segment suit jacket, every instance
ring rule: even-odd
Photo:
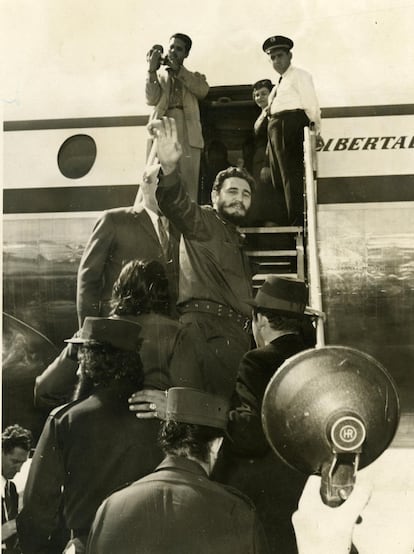
[[[291,522],[291,517],[296,508],[307,477],[288,466],[269,448],[261,425],[261,411],[264,394],[269,381],[285,360],[305,349],[305,343],[300,335],[288,334],[276,339],[264,347],[247,352],[241,362],[236,383],[236,392],[234,400],[234,408],[230,413],[228,432],[234,443],[225,440],[214,474],[214,478],[238,489],[251,498],[255,505],[265,530],[271,551],[287,554],[297,554],[297,549],[294,532]]]
[[[1,518],[2,524],[6,522],[11,520],[16,519],[18,512],[18,507],[19,499],[16,487],[13,481],[8,481],[9,485],[9,502],[6,511],[6,499],[2,497],[2,509]],[[17,534],[16,534],[1,542],[7,547],[4,550],[2,547],[2,553],[7,554],[18,553],[21,551],[18,547],[18,538]]]
[[[198,100],[203,98],[208,94],[209,86],[204,75],[197,72],[191,72],[182,65],[176,77],[183,83],[183,108],[187,131],[189,145],[200,149],[204,147]],[[171,82],[171,78],[166,68],[162,67],[158,72],[158,83],[147,79],[145,92],[147,104],[154,107],[150,120],[159,118],[167,114]]]
[[[183,457],[167,456],[153,473],[109,497],[98,511],[89,536],[87,554],[113,554],[118,551],[124,554],[179,554],[188,553],[209,554],[213,552],[217,554],[237,553],[242,554],[263,554],[268,552],[267,546],[261,525],[251,502],[237,491],[222,486],[210,480],[201,466],[196,462]]]
[[[142,204],[136,211],[133,207],[118,208],[105,211],[98,220],[88,241],[83,254],[78,272],[77,301],[78,318],[80,327],[86,316],[107,315],[109,311],[108,306],[112,293],[113,285],[125,263],[137,258],[165,262],[160,242],[151,220]],[[175,306],[178,288],[178,250],[179,236],[174,227],[170,225],[170,237],[172,256],[172,260],[165,264],[167,275],[169,281],[172,306]]]
[[[261,422],[261,412],[263,399],[266,388],[271,378],[278,369],[287,359],[301,351],[306,349],[303,339],[300,335],[292,334],[287,334],[275,339],[264,347],[253,349],[245,354],[240,364],[236,382],[235,394],[233,400],[234,408],[229,415],[231,419],[229,433],[233,439],[236,451],[255,455],[260,454],[268,450],[269,446],[263,432]]]
[[[140,420],[129,411],[127,399],[137,388],[129,383],[114,383],[110,386],[96,389],[92,395],[80,401],[73,402],[52,411],[46,423],[35,452],[30,469],[24,493],[24,506],[16,521],[23,554],[42,554],[48,549],[50,537],[58,524],[58,516],[62,500],[64,517],[67,527],[75,530],[75,536],[86,536],[100,503],[110,494],[121,486],[140,478],[152,471],[163,458],[157,443],[159,420]]]

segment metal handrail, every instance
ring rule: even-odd
[[[316,190],[317,182],[316,177],[317,173],[316,168],[316,137],[315,132],[310,130],[308,126],[304,128],[304,153],[305,175],[306,206],[307,228],[307,261],[309,292],[309,304],[318,314],[322,314],[317,318],[316,335],[316,348],[325,346],[324,322],[325,316],[323,312],[321,283],[319,261],[317,239],[317,216],[316,203],[317,205]]]

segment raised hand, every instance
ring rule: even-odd
[[[182,154],[182,149],[181,145],[178,141],[176,123],[173,118],[165,117],[161,119],[153,120],[148,124],[147,128],[152,137],[157,141],[157,157],[163,171],[164,175],[171,173],[175,170],[178,161]]]

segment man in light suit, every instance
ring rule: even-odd
[[[81,327],[86,316],[104,316],[109,314],[112,288],[123,266],[132,259],[159,260],[165,267],[169,285],[171,305],[174,312],[178,289],[178,250],[179,238],[177,230],[164,218],[160,216],[157,201],[155,197],[156,184],[147,181],[142,184],[134,206],[106,210],[97,222],[85,248],[78,271],[77,296],[77,304],[79,327]]]
[[[204,145],[201,126],[198,100],[202,99],[208,94],[209,86],[204,75],[197,72],[192,72],[184,67],[183,62],[188,55],[192,45],[191,38],[181,33],[176,33],[171,37],[167,56],[162,59],[162,46],[156,45],[148,52],[148,73],[145,90],[147,104],[154,107],[150,120],[157,119],[166,116],[174,118],[177,126],[179,140],[184,151],[179,163],[179,170],[184,187],[193,201],[197,202],[201,151]]]

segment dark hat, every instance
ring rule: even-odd
[[[273,83],[268,79],[262,79],[254,83],[252,87],[253,91],[262,88],[266,88],[270,91],[271,91],[273,87]]]
[[[142,326],[128,319],[113,317],[106,318],[102,317],[86,317],[82,327],[78,333],[72,338],[65,340],[65,342],[76,344],[108,344],[120,350],[131,351],[138,351],[143,340],[139,338]]]
[[[281,49],[290,50],[294,45],[293,41],[287,37],[281,36],[276,35],[268,38],[263,44],[262,48],[265,53],[268,54],[274,49]]]
[[[222,397],[208,393],[199,389],[180,387],[173,387],[168,390],[167,398],[166,419],[167,420],[213,427],[225,430],[227,426],[229,406],[228,400]]]
[[[267,278],[258,291],[255,298],[246,302],[255,307],[277,312],[290,317],[302,317],[305,312],[308,295],[307,287],[304,282],[296,279],[283,278],[275,276],[272,276]]]

